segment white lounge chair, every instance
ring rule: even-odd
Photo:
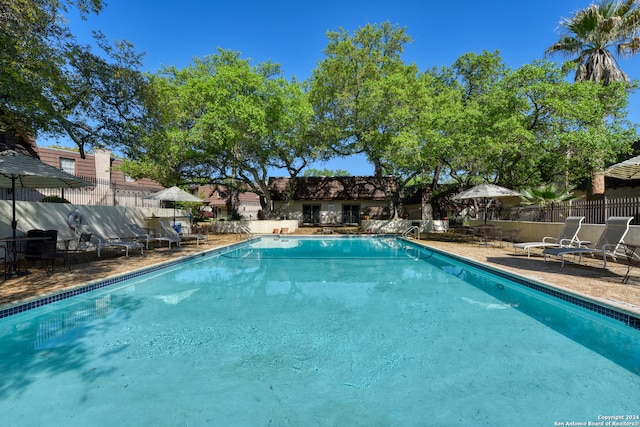
[[[516,243],[513,245],[515,249],[527,250],[527,256],[530,257],[530,252],[532,248],[543,248],[573,246],[579,246],[578,233],[585,218],[586,217],[567,217],[563,227],[558,237],[556,238],[548,236],[544,237],[541,241],[531,242]]]
[[[139,225],[134,223],[129,224],[125,224],[128,228],[130,232],[134,234],[137,240],[143,241],[145,243],[146,249],[149,249],[150,242],[154,242],[169,241],[170,245],[172,240],[165,237],[153,236]]]
[[[144,245],[137,241],[130,241],[124,240],[120,237],[107,237],[95,232],[95,231],[84,225],[75,227],[77,235],[86,234],[91,234],[91,242],[96,246],[97,252],[97,256],[101,257],[101,249],[105,247],[113,247],[125,249],[125,254],[128,258],[130,249],[139,249],[143,255]]]
[[[548,255],[560,257],[562,262],[560,266],[564,266],[565,258],[566,254],[580,255],[580,262],[582,262],[582,254],[602,254],[605,269],[607,264],[607,256],[611,256],[614,261],[616,260],[616,254],[621,244],[624,244],[624,238],[628,232],[630,223],[633,217],[610,217],[606,222],[604,229],[596,244],[582,245],[578,247],[565,247],[549,248],[542,250],[546,261]]]
[[[193,241],[195,240],[198,245],[201,240],[207,240],[205,235],[192,234],[186,233],[178,233],[168,222],[164,221],[159,221],[164,233],[164,236],[177,244],[177,246],[180,246],[181,241]]]

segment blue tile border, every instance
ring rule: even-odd
[[[120,275],[103,280],[81,286],[80,287],[47,296],[31,301],[17,304],[7,308],[0,310],[0,319],[24,312],[33,309],[82,294],[116,284],[134,278],[164,269],[169,268],[187,261],[205,256],[220,254],[244,245],[248,242],[246,241],[241,242],[214,249],[200,253],[179,258],[175,260],[141,269],[133,272]]]
[[[436,252],[444,256],[454,258],[455,260],[517,283],[531,289],[597,313],[621,322],[635,329],[640,329],[640,316],[636,316],[589,300],[562,291],[534,281],[530,279],[526,279],[502,270],[493,268],[484,264],[467,259],[463,257],[426,246],[416,244],[408,240],[404,241],[413,245],[417,248],[425,249]]]

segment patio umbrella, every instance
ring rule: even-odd
[[[11,223],[12,231],[12,239],[16,238],[17,219],[16,221],[15,188],[80,188],[94,185],[90,183],[44,163],[35,157],[25,155],[12,150],[0,151],[0,187],[5,188],[11,188],[12,196],[12,219]],[[14,243],[14,260],[17,254],[17,249]]]
[[[613,165],[606,169],[604,173],[605,176],[626,180],[636,179],[640,179],[640,156],[637,156]]]
[[[160,191],[149,196],[148,199],[158,200],[162,201],[183,202],[202,202],[201,199],[183,190],[176,186],[166,189]],[[175,226],[175,202],[174,204],[174,211],[173,222]]]
[[[517,197],[521,197],[521,194],[517,192],[504,187],[492,184],[482,184],[473,187],[458,194],[452,198],[453,200],[474,199],[485,199],[483,200],[491,199],[488,203],[485,203],[485,224],[487,220],[487,210],[492,200],[498,198]]]

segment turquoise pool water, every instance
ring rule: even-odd
[[[441,254],[396,239],[376,238],[345,238],[302,239],[269,237],[219,255],[212,255],[0,320],[0,413],[6,426],[219,425],[369,426],[478,425],[551,425],[570,422],[598,422],[609,416],[624,416],[637,426],[640,409],[640,330]]]

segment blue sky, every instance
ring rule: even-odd
[[[589,5],[592,0],[505,0],[434,2],[427,0],[366,1],[336,0],[311,2],[301,1],[231,1],[209,0],[176,2],[160,0],[107,0],[107,6],[101,14],[81,21],[74,10],[68,17],[71,30],[81,42],[91,43],[91,30],[101,30],[109,40],[128,40],[141,52],[145,52],[144,67],[146,71],[155,72],[164,65],[187,66],[193,58],[215,53],[217,47],[240,52],[243,58],[251,58],[255,63],[269,60],[279,63],[287,76],[303,80],[310,76],[317,63],[323,59],[322,51],[327,45],[326,32],[342,28],[351,32],[369,23],[390,22],[406,28],[406,32],[414,41],[406,47],[403,59],[408,63],[415,63],[421,71],[435,66],[452,65],[463,53],[499,50],[506,65],[515,68],[543,57],[544,50],[559,38],[557,30],[560,20]],[[355,175],[372,174],[372,168],[359,157],[315,166],[319,168],[344,169]],[[620,65],[632,79],[640,79],[640,58],[620,60]],[[640,122],[640,96],[636,95],[631,99],[630,120]],[[552,60],[563,61],[560,56]]]

